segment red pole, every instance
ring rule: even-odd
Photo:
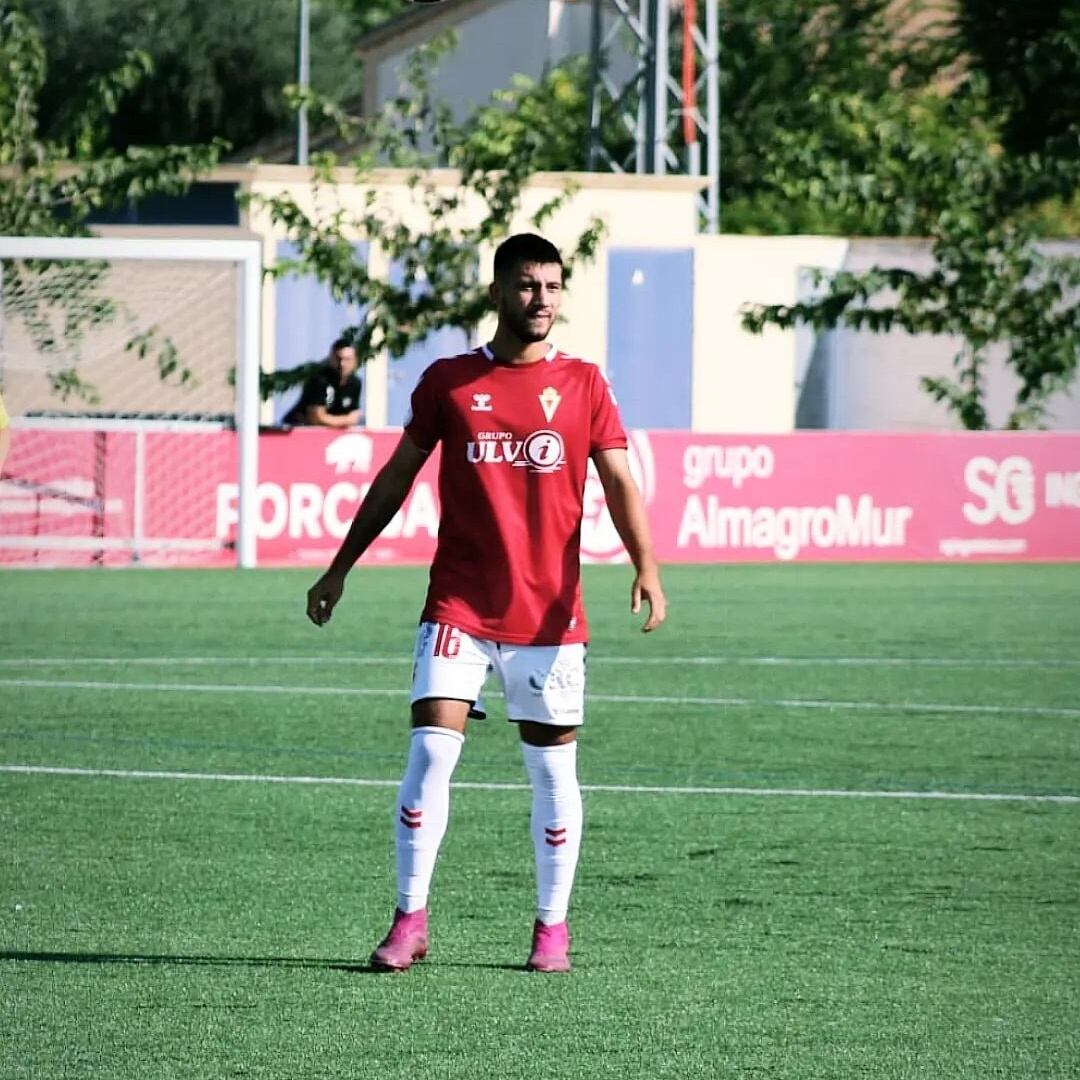
[[[94,469],[93,473],[94,489],[92,528],[94,537],[101,538],[105,537],[106,479],[107,449],[107,432],[97,430],[94,434]],[[104,547],[93,553],[93,561],[100,566],[104,561]]]
[[[696,108],[696,64],[693,31],[697,23],[697,0],[683,0],[682,51],[682,127],[684,144],[688,146],[696,144],[698,140],[698,131],[692,115]]]

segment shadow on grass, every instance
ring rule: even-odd
[[[291,969],[309,969],[340,970],[358,973],[375,972],[369,965],[350,960],[295,957],[253,957],[162,955],[112,953],[90,953],[0,950],[0,961],[7,960],[42,963],[100,965],[233,967],[273,967]]]
[[[219,968],[242,967],[260,967],[338,971],[351,974],[388,974],[372,967],[368,963],[339,959],[292,957],[193,956],[110,953],[90,953],[0,950],[0,960],[39,963],[95,965],[182,966]],[[522,964],[471,963],[450,962],[422,965],[427,968],[432,966],[517,971],[523,970]]]

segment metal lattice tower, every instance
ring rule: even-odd
[[[720,158],[719,17],[718,0],[592,0],[590,114],[587,160],[589,169],[606,167],[618,172],[705,175],[709,180],[700,202],[707,232],[718,232],[720,215]],[[613,119],[633,137],[633,149],[620,161],[602,143],[602,128]],[[682,48],[682,79],[671,76],[672,43]],[[629,55],[629,70],[617,74],[614,53]]]

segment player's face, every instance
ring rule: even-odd
[[[542,342],[547,336],[558,314],[562,298],[562,266],[557,263],[522,263],[496,281],[492,287],[492,293],[497,309],[500,325],[511,331],[522,343]]]

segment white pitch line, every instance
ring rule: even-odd
[[[835,657],[739,656],[735,655],[622,657],[601,655],[590,656],[589,665],[711,666],[822,667],[914,667],[975,669],[988,668],[1046,669],[1065,668],[1080,668],[1080,658],[962,657]],[[263,664],[273,666],[318,666],[337,664],[403,666],[412,663],[409,655],[379,656],[321,654],[317,656],[256,656],[54,657],[0,658],[0,667],[105,666],[253,666]]]
[[[881,799],[1080,804],[1080,795],[982,792],[829,789],[678,786],[657,786],[582,784],[582,791],[597,793],[673,795]],[[100,769],[44,765],[0,764],[0,773],[27,775],[47,775],[94,778],[250,783],[396,788],[401,785],[398,780],[345,777],[214,773],[150,770]],[[487,791],[530,791],[529,784],[514,782],[455,782],[451,785],[457,789]]]
[[[639,705],[712,706],[739,708],[752,707],[769,707],[801,709],[860,711],[896,711],[908,713],[1023,715],[1070,718],[1080,716],[1080,708],[1048,706],[799,699],[754,699],[733,697],[620,695],[591,693],[586,695],[586,701]],[[242,693],[275,695],[407,697],[407,691],[397,688],[343,687],[228,684],[110,682],[81,680],[12,679],[0,678],[0,686],[34,689],[69,689],[84,690],[197,693]]]

